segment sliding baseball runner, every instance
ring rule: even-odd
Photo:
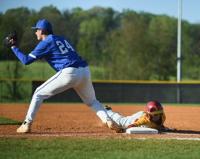
[[[112,108],[108,106],[105,107],[107,111],[108,114],[112,120],[116,122],[121,129],[116,130],[119,132],[125,132],[127,128],[135,127],[152,128],[158,130],[165,130],[164,123],[166,118],[163,107],[158,101],[149,101],[146,105],[144,111],[140,111],[129,116],[124,116],[121,114],[117,112],[112,111]]]

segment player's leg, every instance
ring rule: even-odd
[[[128,120],[128,118],[116,112],[114,112],[111,110],[107,110],[107,113],[113,121],[114,121],[123,128],[125,128],[125,124]]]
[[[83,101],[86,104],[90,107],[95,111],[97,116],[101,119],[101,121],[105,124],[111,129],[116,131],[117,132],[121,132],[121,127],[120,127],[112,120],[111,119],[108,115],[105,109],[102,105],[96,98],[95,92],[91,81],[89,68],[87,67],[85,68],[79,68],[79,81],[77,85],[74,88],[77,93]]]
[[[129,125],[133,124],[134,121],[140,117],[141,117],[141,116],[143,113],[143,111],[138,112],[130,116],[124,116],[119,113],[115,112],[111,110],[107,110],[107,112],[111,119],[113,120],[124,129],[126,129]]]
[[[36,89],[32,98],[32,99],[29,110],[27,114],[27,119],[30,121],[32,121],[35,116],[35,114],[40,106],[44,99],[47,99],[70,88],[71,88],[75,85],[77,81],[76,70],[75,68],[67,68],[60,71],[44,83]]]
[[[53,76],[40,86],[36,89],[32,97],[31,103],[30,103],[24,123],[21,125],[31,125],[32,121],[33,121],[38,110],[43,100],[48,98],[72,87],[76,82],[76,77],[74,74],[75,71],[70,69],[65,69],[61,71],[60,71]],[[29,130],[24,130],[26,129],[21,130],[19,129],[16,131],[23,132],[23,130],[28,131],[26,132],[30,131],[30,127]],[[23,126],[26,127],[28,126]]]
[[[96,98],[95,92],[94,90],[90,76],[90,72],[88,67],[84,68],[79,68],[79,82],[74,88],[74,89],[80,97],[84,103],[90,107],[95,111],[97,116],[100,118],[103,123],[107,123],[106,122],[108,119],[109,118],[104,107],[102,105]]]

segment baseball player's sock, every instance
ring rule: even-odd
[[[92,111],[95,111],[97,116],[101,119],[102,123],[106,124],[108,119],[109,119],[109,117],[107,113],[105,108],[103,106],[98,100],[94,100],[91,104],[88,105],[94,110]]]
[[[27,133],[31,131],[31,123],[26,123],[28,122],[24,121],[21,126],[17,129],[17,133]]]

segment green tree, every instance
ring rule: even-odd
[[[80,24],[79,32],[80,36],[80,39],[78,45],[78,50],[81,50],[83,55],[90,63],[91,64],[96,65],[100,65],[101,62],[102,64],[103,54],[106,45],[106,41],[105,41],[107,34],[111,29],[113,26],[111,22],[112,22],[113,17],[114,13],[110,8],[106,9],[99,7],[95,7],[87,11],[87,14],[85,20],[83,20]]]
[[[80,37],[79,31],[80,25],[80,23],[86,19],[87,15],[86,16],[86,11],[85,11],[80,8],[75,8],[70,11],[66,10],[64,11],[63,16],[66,22],[66,28],[67,28],[65,32],[66,32],[66,37],[70,37],[69,38],[74,45],[74,47],[77,47]],[[81,50],[80,53],[82,52]]]
[[[19,44],[20,44],[22,35],[23,35],[23,31],[27,24],[27,21],[29,17],[30,13],[30,12],[27,8],[21,7],[22,8],[11,9],[6,11],[2,18],[1,23],[1,24],[0,28],[2,33],[0,35],[1,36],[0,39],[2,39],[3,40],[8,33],[12,31],[16,30],[19,38],[18,39]],[[1,47],[0,49],[1,49],[0,51],[4,53],[2,54],[1,55],[1,59],[15,59],[15,57],[11,53],[10,49],[5,49],[5,47]]]
[[[200,24],[196,24],[192,25],[186,22],[182,22],[182,62],[182,78],[187,80],[190,79],[195,80],[199,80],[200,76],[200,72],[199,68],[200,62]]]
[[[148,45],[148,38],[146,37],[148,25],[149,17],[147,20],[142,14],[141,16],[135,12],[131,11],[125,11],[121,19],[121,24],[119,28],[114,31],[110,34],[110,38],[108,38],[109,47],[107,51],[110,55],[110,62],[108,65],[109,70],[110,68],[109,74],[109,78],[116,79],[131,79],[135,80],[140,79],[148,79],[149,75],[148,68],[146,60],[148,58],[147,54],[148,54],[147,49],[145,49]]]
[[[151,39],[153,55],[152,53],[153,58],[151,58],[152,68],[152,73],[153,79],[162,80],[168,80],[172,77],[176,77],[176,64],[177,36],[177,24],[176,19],[172,19],[166,16],[157,16],[153,18],[152,19],[149,26],[148,33],[148,34],[150,41]]]

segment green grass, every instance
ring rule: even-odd
[[[45,80],[49,78],[55,74],[57,72],[51,68],[47,62],[44,62],[38,61],[26,66],[25,66],[18,61],[21,70],[22,70],[21,74],[19,78],[34,80]],[[15,70],[16,61],[1,61],[0,64],[0,69],[1,75],[0,73],[0,78],[4,79],[5,78],[12,78],[13,71]],[[104,79],[105,71],[106,71],[105,68],[102,67],[90,66],[91,73],[92,75],[92,79],[95,80]],[[10,68],[9,72],[8,70],[8,65]]]
[[[11,119],[3,117],[0,117],[0,125],[20,125],[21,123],[22,122],[18,121]]]
[[[11,159],[15,158],[26,159],[33,159],[37,158],[48,159],[107,159],[121,159],[119,158],[128,159],[159,159],[157,158],[166,159],[178,159],[199,158],[200,154],[200,141],[193,141],[169,140],[147,139],[149,140],[129,139],[104,139],[82,138],[42,138],[38,139],[16,138],[1,138],[0,143],[0,158],[5,159]]]
[[[16,78],[28,79],[33,80],[33,79],[40,80],[45,80],[49,78],[50,77],[55,74],[55,71],[45,62],[41,62],[39,61],[26,66],[22,64],[18,61],[20,68],[21,72],[22,71],[19,77]],[[16,61],[1,61],[0,66],[0,71],[3,73],[0,76],[0,78],[12,78],[12,73],[15,69],[15,67]],[[10,70],[8,72],[8,68],[9,66]]]

